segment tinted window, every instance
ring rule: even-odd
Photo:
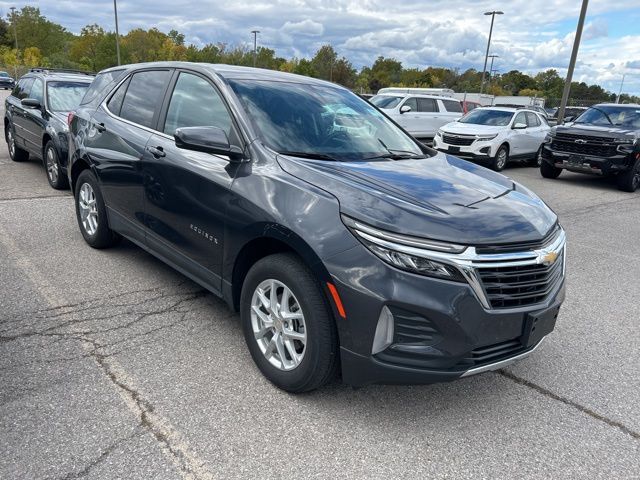
[[[120,85],[112,96],[107,103],[107,107],[110,111],[116,115],[120,115],[122,105],[127,88],[129,84],[129,79],[128,79]]]
[[[376,95],[369,101],[373,104],[382,109],[393,109],[399,104],[403,97],[380,95]]]
[[[575,123],[583,123],[606,126],[607,125],[621,126],[636,129],[640,128],[640,107],[632,107],[620,105],[610,106],[592,106],[576,119]]]
[[[171,74],[167,69],[163,71],[145,71],[134,74],[131,79],[123,101],[120,116],[121,117],[137,124],[151,128],[153,124],[154,115],[161,104],[165,89]]]
[[[439,112],[436,100],[427,98],[417,98],[418,106],[418,112]]]
[[[409,98],[403,105],[403,106],[407,106],[411,107],[411,111],[413,112],[417,112],[418,110],[418,106],[417,101],[415,97],[411,97],[413,98]]]
[[[49,81],[47,84],[47,96],[49,109],[53,111],[67,112],[73,110],[78,106],[80,101],[83,97],[90,84],[83,82],[57,81]]]
[[[32,78],[22,78],[18,83],[13,93],[18,99],[22,99],[27,98],[30,92],[34,79]]]
[[[39,101],[41,105],[44,103],[44,81],[40,78],[36,78],[33,84],[30,92],[28,97],[35,99]]]
[[[530,127],[535,127],[540,126],[540,121],[538,117],[535,113],[531,112],[525,112],[526,114],[527,122],[527,126]]]
[[[115,70],[101,73],[96,76],[80,103],[82,105],[87,104],[96,99],[101,92],[108,86],[115,82],[122,77],[124,70]]]
[[[180,73],[170,100],[164,127],[164,132],[172,136],[177,128],[196,126],[213,126],[221,128],[230,136],[231,124],[231,118],[222,99],[215,88],[203,78],[192,74]]]
[[[449,112],[456,112],[461,113],[463,112],[462,107],[459,101],[447,100],[443,100],[443,105],[444,103],[445,109]]]
[[[526,119],[525,112],[521,112],[517,114],[514,121],[514,125],[519,123],[527,125],[527,121]]]
[[[467,103],[466,105],[467,111],[471,111],[475,109],[477,107],[476,104],[472,103]]]

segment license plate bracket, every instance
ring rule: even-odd
[[[568,163],[571,165],[576,166],[581,166],[584,162],[584,156],[580,155],[570,155],[568,159]]]
[[[460,151],[460,147],[458,146],[449,146],[448,148],[448,152],[453,153],[459,153]]]
[[[555,306],[545,310],[532,313],[527,315],[522,340],[523,345],[528,348],[533,346],[538,343],[541,339],[552,331],[555,327],[556,320],[559,312],[560,306]]]

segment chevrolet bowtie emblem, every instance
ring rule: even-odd
[[[541,263],[546,266],[550,266],[551,265],[555,262],[558,257],[558,253],[556,252],[550,252],[545,254],[541,257],[540,262]]]

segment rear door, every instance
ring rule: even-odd
[[[518,112],[513,119],[511,126],[511,134],[509,138],[510,150],[510,155],[513,156],[526,154],[530,147],[530,138],[528,134],[527,128],[523,129],[513,129],[514,126],[519,123],[527,125],[527,120],[525,112]]]
[[[142,161],[145,187],[145,210],[147,221],[147,244],[174,263],[200,279],[216,290],[220,291],[225,216],[235,169],[228,157],[178,148],[173,137],[174,132],[180,127],[213,126],[221,128],[227,133],[231,144],[241,145],[237,131],[233,124],[232,117],[219,91],[210,79],[195,72],[181,70],[176,73],[158,123],[159,132],[152,135]]]
[[[543,142],[547,132],[549,131],[549,127],[540,118],[539,114],[529,111],[524,113],[526,114],[528,128],[527,129],[529,141],[527,153],[536,153]]]
[[[87,153],[90,157],[96,169],[107,208],[110,222],[115,229],[137,241],[144,242],[145,230],[143,177],[141,163],[147,143],[153,134],[162,102],[172,74],[172,69],[150,69],[136,72],[122,81],[113,93],[109,95],[92,116],[85,143]]]

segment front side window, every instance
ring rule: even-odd
[[[57,81],[49,81],[47,84],[47,94],[48,106],[50,110],[58,112],[68,112],[74,110],[79,104],[88,89],[89,84],[85,82]]]
[[[404,106],[408,106],[410,107],[412,112],[417,112],[418,110],[418,106],[417,99],[414,97],[412,97],[408,99],[407,100],[403,105]]]
[[[134,74],[131,79],[123,101],[120,116],[121,117],[132,122],[146,127],[153,128],[154,117],[160,106],[167,85],[171,74],[169,70],[152,70],[150,71],[144,71]]]
[[[231,118],[222,99],[216,89],[205,79],[196,75],[182,72],[179,76],[172,94],[167,113],[163,131],[167,134],[173,135],[176,129],[183,127],[212,126],[222,128],[230,137],[231,133]]]
[[[40,78],[36,78],[33,84],[30,92],[29,97],[35,99],[39,101],[42,106],[44,99],[44,91],[43,93],[44,85],[44,81]]]
[[[229,83],[252,122],[261,140],[270,148],[281,153],[294,152],[310,156],[322,155],[334,160],[357,161],[397,152],[409,155],[423,155],[418,145],[374,107],[351,92],[334,86],[308,83],[264,81],[230,79]]]
[[[500,126],[508,126],[514,114],[511,112],[499,110],[494,110],[479,108],[470,112],[458,121],[461,123],[465,123],[481,125]]]

